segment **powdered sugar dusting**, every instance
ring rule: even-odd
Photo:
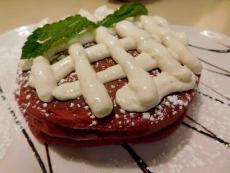
[[[150,114],[147,112],[143,113],[142,114],[142,118],[145,119],[150,119]]]
[[[10,117],[9,114],[8,110],[6,109],[6,105],[5,105],[3,100],[0,99],[0,108],[1,112],[0,117],[0,159],[2,159],[5,155],[6,154],[9,147],[12,141],[11,134],[11,122],[9,118]]]
[[[0,116],[0,159],[2,159],[5,155],[9,146],[10,146],[11,141],[10,130],[10,121],[5,118],[4,116],[8,114],[3,115],[2,113]]]

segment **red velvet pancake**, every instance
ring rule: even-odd
[[[36,138],[44,142],[51,144],[56,144],[69,146],[76,147],[88,147],[104,145],[108,145],[121,144],[130,143],[134,144],[141,143],[148,143],[160,140],[168,136],[178,128],[178,127],[181,123],[184,117],[185,116],[181,116],[179,120],[172,124],[152,134],[147,135],[147,136],[132,138],[128,138],[127,136],[123,138],[118,139],[120,138],[102,139],[98,138],[97,140],[87,140],[79,141],[68,138],[62,138],[54,136],[50,136],[44,132],[40,131],[37,127],[29,124],[29,126],[32,132]]]
[[[109,144],[134,143],[149,142],[157,140],[169,135],[180,123],[184,116],[184,115],[196,92],[195,90],[190,90],[185,92],[175,93],[165,97],[160,103],[160,104],[148,111],[143,113],[131,112],[127,112],[123,110],[114,102],[114,108],[112,113],[106,117],[99,119],[94,116],[84,100],[82,96],[74,100],[62,101],[54,100],[48,104],[40,101],[35,90],[28,85],[28,78],[29,72],[24,72],[19,76],[20,91],[18,98],[18,102],[23,113],[34,135],[42,141],[49,143],[62,144],[72,146],[92,146]],[[127,79],[121,79],[104,84],[109,94],[113,101],[117,90],[126,84]],[[105,69],[116,64],[111,58],[106,58],[93,64],[92,65],[97,72]],[[61,82],[65,82],[77,80],[77,75],[74,72]],[[157,69],[150,72],[151,75],[155,76],[161,72]]]

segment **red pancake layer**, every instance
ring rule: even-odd
[[[131,138],[127,137],[123,138],[99,139],[95,140],[87,140],[79,141],[68,138],[62,138],[54,136],[50,136],[44,132],[40,131],[36,126],[30,125],[29,126],[31,130],[35,137],[41,141],[51,144],[66,145],[66,146],[77,147],[90,147],[104,145],[108,145],[123,144],[128,143],[132,144],[143,143],[148,143],[160,140],[168,136],[172,133],[178,128],[182,121],[184,117],[183,115],[181,118],[174,123],[160,130],[155,133],[150,134],[146,136],[141,137]]]

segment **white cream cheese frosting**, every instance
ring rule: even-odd
[[[99,43],[104,43],[108,48],[111,53],[111,57],[118,63],[126,74],[126,75],[128,79],[128,84],[124,86],[120,89],[117,92],[116,97],[116,101],[120,106],[126,110],[131,111],[127,109],[127,104],[136,105],[132,107],[132,111],[138,111],[138,112],[142,111],[146,111],[156,103],[158,99],[158,94],[154,83],[151,79],[151,76],[140,67],[134,60],[134,58],[130,54],[126,52],[124,48],[119,44],[118,39],[111,35],[105,27],[99,27],[96,32],[96,41]],[[142,107],[145,108],[141,110],[139,109],[135,109],[138,107]]]
[[[56,86],[57,81],[56,81],[50,66],[49,61],[45,58],[41,56],[38,57],[34,59],[33,65],[31,69],[31,73],[32,73],[34,78],[34,82],[35,88],[39,98],[44,102],[48,102],[52,101],[53,97],[52,92],[53,90]]]
[[[69,49],[69,53],[75,64],[75,69],[78,75],[79,83],[83,97],[84,97],[86,102],[89,106],[94,114],[96,116],[101,118],[111,113],[113,106],[111,99],[105,87],[98,78],[95,71],[94,70],[91,66],[89,62],[83,46],[77,43],[72,45],[71,45]]]
[[[122,21],[114,25],[114,28],[110,29],[103,27],[96,28],[95,36],[90,38],[94,40],[97,44],[88,48],[83,48],[81,39],[79,39],[79,43],[75,43],[70,46],[69,51],[70,55],[57,62],[52,65],[43,57],[36,57],[31,68],[31,75],[29,79],[29,84],[36,89],[39,97],[42,101],[47,102],[52,101],[53,97],[60,100],[65,100],[74,99],[82,95],[95,116],[101,118],[110,114],[113,108],[113,104],[109,95],[103,84],[112,81],[123,78],[128,78],[128,83],[117,91],[116,96],[116,102],[123,109],[129,111],[143,112],[152,108],[158,104],[164,96],[174,92],[179,92],[193,89],[196,85],[197,77],[195,76],[201,72],[201,64],[198,59],[191,54],[187,48],[188,41],[185,34],[172,31],[169,27],[167,20],[158,16],[141,16],[131,20]],[[106,57],[110,57],[118,64],[96,73],[91,66],[90,63],[101,60]],[[95,21],[100,20],[108,14],[113,13],[105,7],[101,7],[92,14],[85,11],[81,11],[82,14]],[[62,84],[57,87],[57,82],[64,78],[75,70],[78,76],[77,81]],[[157,76],[153,77],[147,72],[157,68],[162,72]],[[140,53],[137,57],[133,57],[126,51],[135,49]],[[29,68],[24,61],[23,63],[25,68]],[[121,37],[119,40],[115,35]]]

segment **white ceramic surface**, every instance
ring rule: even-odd
[[[223,141],[230,143],[230,53],[221,53],[190,47],[191,51],[202,60],[204,68],[202,72],[201,81],[199,87],[199,92],[187,114],[198,123],[195,123],[187,117],[184,121],[187,125],[182,124],[178,130],[169,137],[161,141],[150,144],[146,144],[132,145],[132,147],[141,158],[148,164],[150,169],[155,173],[201,173],[205,172],[214,173],[230,173],[230,147],[223,144]],[[76,148],[76,149],[58,146],[48,146],[52,168],[49,167],[46,149],[44,144],[37,141],[32,135],[20,113],[14,98],[14,93],[16,89],[16,77],[17,65],[20,58],[21,48],[26,38],[36,26],[31,24],[8,32],[0,36],[0,85],[3,91],[0,93],[0,173],[42,173],[41,167],[25,136],[25,131],[29,136],[45,167],[43,172],[64,173],[64,172],[73,173],[79,172],[84,173],[128,173],[126,172],[138,173],[142,172],[125,149],[120,146],[107,146],[91,148]],[[230,45],[230,38],[220,33],[183,26],[171,26],[176,30],[185,31],[188,35],[190,44],[210,49],[229,49]],[[188,127],[188,125],[204,132],[200,132]],[[204,133],[210,134],[210,136],[204,135]],[[20,124],[15,122],[20,120]]]

